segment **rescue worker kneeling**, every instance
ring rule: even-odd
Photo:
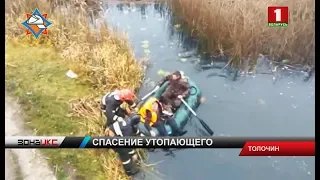
[[[140,116],[138,115],[133,115],[127,119],[127,121],[122,120],[120,121],[116,121],[105,130],[105,135],[108,136],[114,137],[116,136],[120,137],[127,136],[132,136],[139,135],[140,133],[138,129],[137,125],[140,121]],[[138,173],[139,172],[139,168],[138,168],[136,163],[138,159],[136,152],[133,148],[114,148],[113,150],[118,153],[120,160],[122,161],[123,167],[125,171],[128,176],[131,176]]]
[[[141,117],[140,121],[143,122],[146,128],[150,133],[151,136],[156,136],[155,132],[153,131],[152,130],[152,126],[156,128],[159,132],[160,136],[168,136],[168,133],[164,125],[166,120],[171,127],[173,132],[172,133],[173,136],[180,136],[184,135],[187,131],[184,131],[178,128],[172,113],[170,115],[168,112],[164,111],[162,105],[156,98],[152,97],[147,100],[145,104],[140,108],[139,113]]]
[[[113,123],[119,120],[123,120],[128,114],[126,110],[121,108],[121,103],[125,102],[130,105],[131,110],[132,109],[136,107],[136,103],[134,101],[135,97],[134,92],[128,89],[124,89],[120,90],[116,90],[112,92],[106,94],[102,97],[101,104],[101,108],[103,112],[106,117],[106,121],[105,126],[106,127],[110,126]]]

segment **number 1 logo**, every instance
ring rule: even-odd
[[[289,8],[286,6],[271,6],[273,7],[268,7],[268,26],[271,27],[287,27],[289,22]]]

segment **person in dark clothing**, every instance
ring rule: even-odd
[[[171,126],[172,130],[172,135],[176,136],[180,136],[184,135],[187,131],[184,131],[179,128],[178,127],[173,117],[173,116],[172,112],[171,114],[163,110],[162,105],[156,98],[151,97],[147,100],[145,104],[140,108],[139,113],[141,117],[141,122],[143,122],[146,128],[150,133],[151,136],[156,136],[155,132],[153,131],[152,130],[152,126],[156,128],[161,136],[168,136],[168,132],[165,128],[165,121]]]
[[[123,120],[117,121],[112,124],[108,127],[107,127],[105,131],[105,135],[113,137],[117,136],[121,137],[126,136],[135,136],[140,134],[137,124],[140,122],[140,116],[138,115],[133,115],[128,118],[127,117],[127,121]],[[113,148],[114,151],[118,154],[121,161],[122,161],[123,167],[127,175],[130,176],[137,174],[139,171],[139,169],[136,164],[138,157],[135,150],[132,148]]]
[[[169,81],[169,85],[165,92],[161,95],[160,101],[166,105],[166,110],[175,110],[180,106],[182,102],[180,98],[184,98],[188,97],[190,93],[188,79],[183,75],[185,74],[181,71],[177,71],[165,77],[158,83],[158,87],[161,87],[165,82]]]
[[[106,121],[105,126],[106,127],[110,126],[113,123],[119,120],[123,120],[128,113],[126,110],[120,107],[123,102],[126,102],[130,107],[132,109],[136,107],[136,103],[134,102],[135,96],[133,92],[127,89],[123,89],[121,90],[116,90],[112,92],[106,94],[102,97],[101,104],[101,108],[103,112],[106,117]]]

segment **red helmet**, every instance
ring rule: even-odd
[[[119,90],[118,93],[119,97],[121,101],[130,100],[134,101],[133,100],[135,99],[135,95],[131,90],[127,89],[121,89],[123,90]]]

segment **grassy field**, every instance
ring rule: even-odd
[[[285,59],[289,59],[292,64],[298,63],[303,64],[314,65],[315,56],[315,6],[314,1],[310,0],[301,1],[295,0],[199,0],[176,0],[171,3],[174,13],[184,21],[190,29],[191,26],[193,35],[206,39],[208,42],[207,51],[212,52],[216,55],[228,55],[233,57],[232,62],[239,65],[244,64],[243,62],[249,59],[254,61],[259,54],[268,55],[272,56],[277,61]],[[285,28],[278,28],[268,27],[267,14],[267,6],[288,6],[290,14],[289,19],[289,26]]]
[[[144,69],[142,64],[135,60],[125,38],[119,35],[108,31],[106,27],[100,24],[99,28],[91,30],[88,23],[88,13],[86,4],[82,1],[59,1],[14,0],[6,2],[6,89],[13,95],[17,96],[24,109],[28,126],[33,129],[36,135],[59,135],[63,136],[74,135],[82,136],[87,135],[102,136],[104,119],[101,115],[99,108],[100,97],[107,91],[117,88],[127,88],[136,89],[140,87]],[[65,179],[69,178],[76,179],[104,180],[109,179],[130,179],[124,173],[121,164],[112,150],[85,150],[71,149],[69,150],[43,150],[59,179]],[[53,23],[48,29],[48,35],[41,35],[37,40],[31,35],[26,36],[26,30],[21,24],[26,18],[26,13],[32,13],[36,7],[43,13],[47,13],[49,20]],[[75,72],[79,77],[73,79],[66,76],[68,70]]]

